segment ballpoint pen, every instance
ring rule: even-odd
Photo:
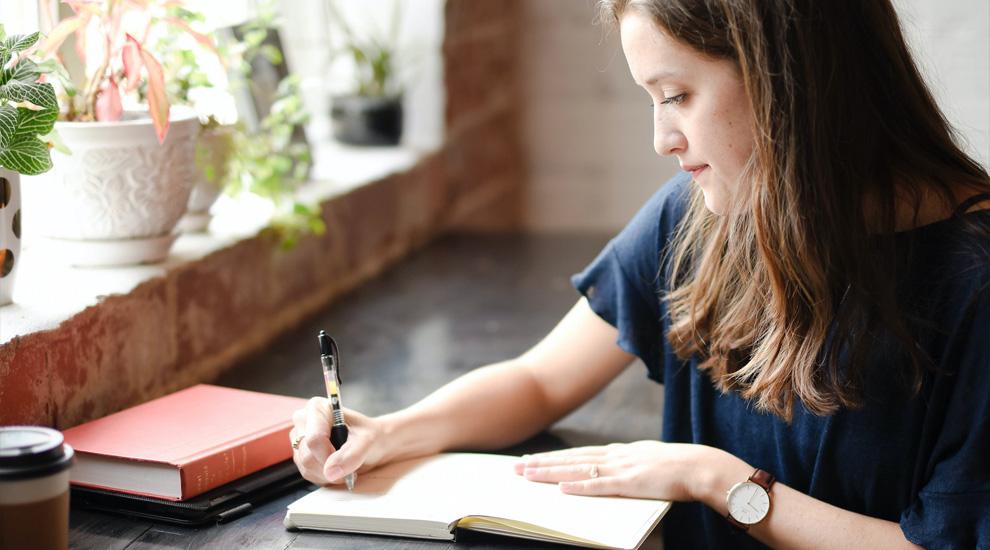
[[[348,439],[348,429],[345,423],[340,397],[339,354],[335,341],[325,333],[322,329],[318,336],[321,353],[321,361],[328,398],[330,402],[333,417],[330,435],[330,440],[335,450],[339,450]],[[343,478],[349,491],[353,490],[356,474],[352,473]]]

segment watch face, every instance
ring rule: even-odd
[[[749,525],[757,523],[763,519],[769,512],[770,504],[769,496],[763,488],[755,483],[747,481],[735,486],[730,490],[727,501],[729,512],[736,521]]]

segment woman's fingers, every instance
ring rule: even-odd
[[[331,425],[330,418],[330,409],[328,399],[321,397],[313,397],[308,402],[305,411],[305,431],[307,436],[322,436],[327,439],[329,438]]]
[[[569,449],[566,451],[558,451],[524,456],[515,466],[516,473],[522,475],[526,469],[562,466],[585,465],[605,462],[608,450],[604,447],[586,447],[584,448]]]
[[[316,484],[341,483],[346,475],[352,473],[365,466],[377,464],[379,452],[375,453],[375,445],[379,438],[380,432],[374,419],[369,418],[356,411],[345,409],[344,411],[349,429],[349,436],[346,443],[339,449],[334,449],[330,443],[331,419],[331,412],[328,400],[321,397],[314,397],[308,402],[306,407],[293,413],[294,426],[290,432],[290,439],[294,445],[293,459],[305,479]]]
[[[356,437],[349,437],[346,443],[338,450],[330,455],[323,467],[323,475],[330,483],[342,481],[343,477],[358,470],[362,465],[370,444],[369,440],[363,437],[358,436]]]
[[[526,467],[522,474],[527,480],[540,482],[555,483],[576,481],[580,481],[607,476],[608,469],[603,464],[585,462],[585,463],[552,466],[532,467]]]
[[[293,454],[293,458],[303,477],[313,483],[322,485],[328,482],[323,474],[325,462],[332,452],[332,448],[329,441],[329,404],[325,398],[315,397],[309,400],[305,409],[295,412],[293,416],[294,426],[293,443],[302,435]]]
[[[591,496],[625,496],[620,486],[620,481],[614,477],[598,477],[579,481],[568,481],[562,482],[558,485],[561,491],[568,494]]]
[[[577,447],[527,455],[527,458],[540,460],[545,459],[552,460],[562,458],[580,456],[604,456],[610,452],[610,446],[593,446]]]

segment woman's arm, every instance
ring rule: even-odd
[[[563,492],[586,495],[613,495],[681,501],[700,501],[723,517],[727,515],[726,496],[732,486],[749,478],[756,469],[730,453],[704,445],[642,441],[633,443],[570,449],[534,455],[517,465],[517,472],[534,481],[559,483]],[[778,482],[771,487],[771,510],[763,521],[749,528],[747,534],[774,548],[919,548],[905,539],[898,523],[878,519],[841,509],[804,494]]]
[[[747,531],[749,535],[774,548],[832,548],[839,549],[862,548],[921,548],[906,539],[898,523],[871,517],[842,509],[807,495],[778,482],[771,487],[771,511],[764,520]],[[723,516],[727,515],[726,492],[735,484],[748,478],[756,470],[732,454],[711,448],[696,498]]]
[[[480,368],[466,374],[439,389],[419,402],[401,411],[381,417],[389,444],[386,451],[388,461],[396,459],[433,453],[452,448],[499,449],[521,442],[546,428],[584,403],[617,376],[634,358],[616,345],[617,330],[596,315],[582,297],[550,333],[534,347],[516,359]]]
[[[303,436],[293,457],[305,479],[318,484],[340,481],[345,475],[361,468],[434,453],[453,448],[498,449],[523,441],[541,431],[585,402],[618,375],[634,358],[616,345],[617,330],[595,314],[582,297],[550,333],[534,347],[518,358],[477,369],[460,377],[408,408],[376,418],[368,418],[355,411],[346,411],[350,432],[347,443],[336,453],[329,444],[329,411],[325,398],[312,398],[306,408],[296,412],[290,439]]]

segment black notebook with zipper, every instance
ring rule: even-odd
[[[300,475],[294,463],[289,460],[274,465],[192,498],[182,501],[173,501],[100,489],[72,486],[70,502],[72,507],[106,512],[183,525],[201,525],[209,523],[224,523],[250,513],[256,505],[308,484]]]

